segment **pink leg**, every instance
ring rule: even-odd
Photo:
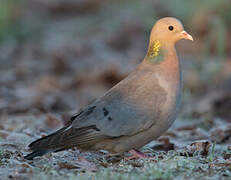
[[[133,155],[124,159],[126,160],[135,159],[139,158],[148,159],[152,159],[155,157],[149,156],[137,150],[133,149],[128,152],[130,153]]]

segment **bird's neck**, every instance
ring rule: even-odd
[[[174,44],[167,44],[169,45],[164,44],[157,40],[150,42],[147,54],[145,58],[145,60],[147,63],[155,65],[163,63],[163,62],[168,59],[165,57],[167,57],[169,53],[175,53],[175,49]]]
[[[144,59],[144,60],[141,64],[141,68],[147,68],[154,71],[159,73],[170,80],[173,78],[173,82],[180,79],[180,66],[176,52],[174,44],[161,45],[160,42],[156,41],[152,41],[154,42],[150,43],[149,48],[147,54]]]

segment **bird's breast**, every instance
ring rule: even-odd
[[[162,122],[163,120],[167,124],[168,128],[176,118],[180,105],[181,100],[182,84],[181,71],[180,64],[177,63],[170,71],[166,71],[166,69],[162,71],[161,72],[158,76],[158,80],[161,87],[165,90],[166,94],[166,101],[163,106],[162,113]]]

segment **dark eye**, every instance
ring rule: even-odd
[[[169,26],[168,28],[171,32],[174,28],[173,26]]]

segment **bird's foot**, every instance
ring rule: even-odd
[[[128,152],[132,154],[132,156],[126,157],[125,160],[137,159],[141,158],[146,159],[154,159],[154,157],[152,156],[150,156],[139,151],[134,149],[133,149]]]

